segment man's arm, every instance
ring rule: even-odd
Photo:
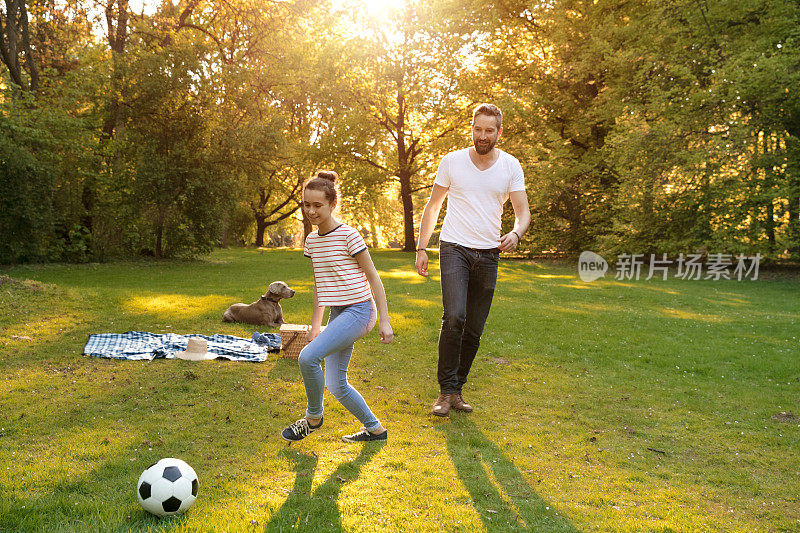
[[[419,232],[419,237],[417,243],[416,262],[415,266],[418,274],[427,277],[428,258],[425,249],[434,231],[441,207],[450,189],[434,183],[430,198],[423,211]]]
[[[499,248],[501,251],[510,252],[516,249],[522,236],[529,227],[531,217],[529,205],[526,191],[514,191],[509,195],[515,214],[515,223],[512,231],[501,237]]]

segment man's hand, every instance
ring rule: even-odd
[[[499,249],[504,252],[510,252],[516,249],[516,248],[519,243],[519,238],[516,233],[512,231],[502,236],[499,245]]]
[[[416,261],[415,266],[417,271],[419,275],[426,277],[428,276],[428,258],[426,250],[420,250],[416,252]]]
[[[385,344],[388,344],[392,342],[394,336],[393,331],[389,323],[381,321],[379,325],[379,330],[381,342]]]

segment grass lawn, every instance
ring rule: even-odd
[[[288,322],[310,321],[311,266],[298,250],[221,250],[198,262],[135,262],[74,266],[31,266],[0,270],[0,300],[0,531],[27,531],[431,531],[800,531],[800,424],[800,380],[800,283],[792,280],[728,281],[615,281],[612,276],[586,285],[577,279],[577,268],[510,261],[502,262],[493,309],[464,395],[476,412],[439,419],[427,415],[436,394],[436,346],[441,310],[436,255],[428,281],[412,273],[412,255],[394,251],[372,252],[388,293],[396,343],[382,346],[376,330],[357,343],[349,377],[390,431],[387,444],[348,445],[339,438],[360,426],[327,392],[325,427],[302,442],[288,446],[278,432],[304,412],[305,396],[296,362],[273,356],[265,363],[103,360],[80,355],[89,333],[134,331],[250,335],[257,327],[220,322],[229,303],[254,301],[271,281],[283,279],[298,293],[281,304]],[[193,466],[201,479],[198,500],[186,515],[160,520],[146,514],[136,501],[135,484],[142,470],[161,457],[179,457]]]

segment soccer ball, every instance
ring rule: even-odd
[[[137,495],[140,503],[145,510],[157,516],[175,515],[183,512],[189,508],[194,502],[198,493],[198,478],[193,468],[180,459],[170,458],[165,458],[152,465],[141,474],[137,484]]]

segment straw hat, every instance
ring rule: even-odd
[[[198,337],[189,337],[187,344],[187,350],[175,353],[175,356],[181,359],[193,361],[198,361],[212,359],[216,358],[216,354],[209,353],[207,350],[207,342],[204,338]]]

